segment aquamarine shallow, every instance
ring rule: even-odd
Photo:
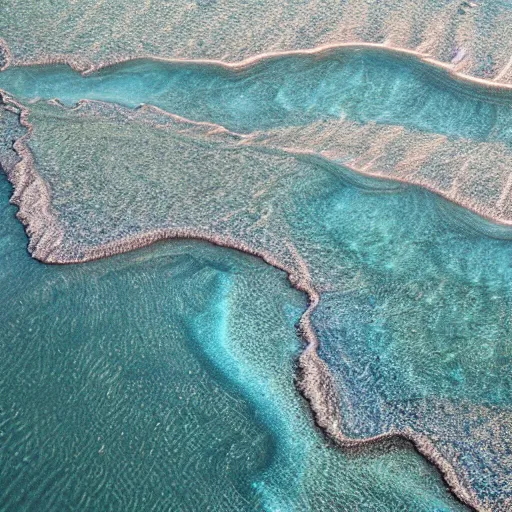
[[[118,103],[133,108],[146,103],[193,120],[217,123],[237,132],[249,132],[285,126],[306,124],[316,121],[345,118],[364,123],[371,121],[446,135],[484,140],[510,140],[512,135],[510,107],[512,100],[510,93],[456,81],[444,71],[411,58],[392,54],[387,51],[345,49],[323,56],[288,56],[260,62],[242,71],[235,71],[212,64],[174,63],[151,60],[137,60],[106,67],[97,72],[84,76],[64,65],[52,65],[9,68],[0,74],[0,87],[23,100],[57,99],[67,105],[73,105],[81,99],[87,99]]]
[[[72,116],[69,110],[33,104],[34,133],[30,143],[42,176],[50,182],[54,204],[71,240],[90,246],[174,222],[179,227],[207,226],[214,235],[225,217],[251,229],[258,224],[266,236],[284,225],[287,239],[306,262],[322,300],[312,319],[320,340],[320,355],[327,362],[338,386],[343,433],[358,438],[407,428],[433,438],[446,459],[456,461],[459,475],[483,500],[501,505],[512,498],[509,467],[511,410],[510,349],[511,243],[484,235],[497,232],[480,219],[421,190],[356,179],[339,166],[278,155],[290,173],[246,208],[230,208],[229,201],[238,193],[216,180],[233,155],[231,168],[240,181],[258,181],[254,170],[270,164],[272,157],[258,153],[258,148],[222,147],[222,143],[169,136],[165,130],[149,134],[156,124],[141,118],[134,140],[124,124],[136,126],[132,111],[116,119],[112,105],[83,109],[72,122],[85,125],[75,141],[72,136],[53,137]],[[245,259],[219,249],[192,249],[170,244],[172,257],[181,261],[176,272],[153,261],[163,246],[144,252],[143,264],[125,278],[118,265],[138,256],[125,256],[61,272],[87,274],[89,268],[109,268],[109,287],[120,295],[85,298],[84,304],[116,304],[119,315],[132,307],[134,274],[148,280],[140,294],[142,301],[167,301],[165,309],[173,312],[166,327],[148,314],[142,325],[136,308],[131,316],[134,326],[126,326],[142,344],[148,331],[160,347],[173,325],[180,326],[173,335],[197,358],[196,343],[203,363],[250,404],[258,426],[271,441],[261,441],[268,449],[248,447],[263,458],[234,487],[252,507],[306,509],[318,504],[335,509],[434,510],[445,507],[443,489],[424,462],[407,450],[384,454],[386,470],[378,470],[383,459],[351,458],[326,450],[308,422],[295,431],[295,419],[309,417],[292,386],[293,362],[299,351],[293,327],[305,307],[304,299],[291,290],[280,272],[240,263]],[[0,74],[0,85],[26,102],[55,97],[69,106],[83,98],[114,102],[133,108],[147,102],[194,120],[214,122],[242,132],[348,117],[362,124],[370,121],[481,141],[510,141],[510,97],[449,81],[444,74],[420,63],[380,53],[351,51],[330,59],[283,58],[237,73],[213,66],[137,61],[105,69],[85,78],[62,66],[12,68]],[[254,300],[260,271],[270,281],[279,274],[280,291],[261,283],[262,300]],[[229,214],[205,214],[207,201],[221,196]],[[107,144],[113,161],[126,163],[125,170],[92,162],[104,162],[100,144]],[[70,170],[57,164],[61,155],[84,159]],[[162,167],[162,156],[174,143],[179,159]],[[72,291],[79,297],[88,289],[89,279],[84,276]],[[180,185],[170,189],[161,175],[177,173]],[[278,345],[285,353],[271,364],[266,359]],[[109,319],[104,329],[91,333],[101,338],[114,323]],[[274,378],[288,379],[287,386],[267,384]],[[194,165],[206,171],[194,181]],[[188,351],[168,362],[191,357]],[[204,294],[200,313],[194,306]],[[171,294],[162,275],[169,275]],[[111,142],[105,132],[120,136]],[[275,177],[267,170],[265,183]],[[423,475],[428,491],[420,483]]]

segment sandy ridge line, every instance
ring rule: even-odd
[[[472,228],[477,232],[489,237],[499,239],[512,239],[512,220],[504,219],[492,215],[461,199],[457,200],[449,196],[448,192],[444,192],[426,183],[418,183],[412,180],[397,176],[383,175],[378,170],[372,171],[369,167],[361,168],[352,164],[350,160],[333,159],[328,151],[317,152],[313,150],[296,148],[292,146],[279,146],[267,143],[261,136],[266,132],[258,131],[246,133],[233,132],[222,125],[206,121],[195,121],[167,111],[150,104],[143,104],[134,108],[126,107],[120,107],[135,112],[143,112],[155,113],[168,118],[177,124],[192,128],[206,129],[204,134],[208,136],[215,135],[226,135],[235,139],[234,148],[237,143],[241,146],[255,149],[259,151],[284,156],[289,156],[300,160],[304,160],[314,165],[322,165],[340,169],[346,169],[353,175],[363,178],[369,178],[380,183],[398,186],[414,187],[425,190],[453,206],[459,207],[482,221],[482,227],[472,224]],[[76,111],[89,105],[101,105],[107,103],[100,100],[93,100],[85,99],[79,100],[75,106],[69,107],[63,104],[57,98],[47,102],[66,110]],[[19,107],[20,103],[12,99],[7,92],[0,90],[0,100],[2,94]],[[165,129],[166,125],[151,123],[156,128]],[[499,203],[503,204],[506,198],[502,196]],[[512,186],[512,176],[508,185]],[[501,196],[507,195],[505,189]],[[29,111],[26,107],[22,107],[27,110],[27,117]]]
[[[6,69],[10,65],[11,61],[12,58],[10,49],[5,41],[1,37],[0,40],[0,49],[3,53],[5,58],[5,62],[3,66],[0,66],[0,72]]]
[[[498,77],[503,76],[501,71],[496,78],[492,79],[479,78],[456,70],[457,64],[447,62],[436,59],[429,54],[420,51],[394,46],[384,43],[356,42],[347,42],[345,43],[333,43],[305,49],[274,51],[260,53],[240,61],[229,61],[214,59],[195,59],[164,57],[159,57],[152,55],[140,55],[107,60],[94,64],[88,60],[76,58],[71,55],[64,55],[20,62],[15,62],[14,66],[27,67],[41,65],[62,64],[66,65],[85,76],[114,65],[141,60],[150,60],[169,64],[196,65],[219,67],[234,71],[243,71],[259,63],[294,56],[307,56],[324,57],[345,49],[352,50],[374,49],[393,55],[405,57],[413,57],[418,61],[437,69],[446,71],[449,76],[457,81],[475,85],[488,89],[495,90],[512,91],[512,84],[499,81]],[[0,38],[0,46],[9,58],[7,64],[0,68],[1,72],[12,64],[11,53],[7,44],[4,40]]]

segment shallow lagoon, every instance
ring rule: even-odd
[[[420,190],[378,185],[370,179],[365,186],[355,186],[339,168],[308,163],[256,200],[269,233],[284,219],[286,235],[307,263],[322,299],[312,319],[321,341],[321,353],[339,384],[344,432],[353,436],[367,436],[406,426],[430,435],[448,458],[462,460],[462,471],[483,498],[499,501],[508,496],[509,440],[502,433],[510,424],[510,346],[510,242],[487,238],[478,231],[484,223]],[[243,266],[230,251],[203,248],[205,257],[178,244],[167,244],[180,255],[174,292],[168,295],[159,274],[168,272],[173,283],[173,270],[156,265],[147,289],[139,298],[144,301],[166,296],[166,311],[182,310],[163,328],[149,313],[154,307],[140,306],[148,315],[142,329],[137,308],[132,314],[133,330],[142,344],[147,332],[159,339],[169,337],[167,327],[180,326],[173,336],[190,346],[192,337],[208,367],[250,403],[247,432],[261,431],[261,446],[250,473],[234,486],[253,506],[307,508],[316,503],[347,511],[356,504],[369,510],[394,510],[398,507],[433,510],[445,507],[424,491],[416,478],[418,467],[432,484],[433,472],[409,450],[349,459],[321,444],[293,387],[294,361],[300,349],[293,328],[306,304],[288,287],[283,275],[261,264],[272,283],[274,272],[283,288],[279,293],[261,284],[261,304],[253,299],[259,280],[252,277],[252,266]],[[211,68],[185,69],[181,66],[144,69],[156,63],[136,62],[105,70],[85,79],[65,67],[13,69],[0,76],[0,85],[23,98],[57,97],[70,104],[83,97],[115,101],[134,107],[142,99],[199,121],[213,121],[243,131],[341,116],[336,101],[344,101],[344,115],[353,115],[360,121],[396,122],[419,129],[478,139],[508,140],[507,122],[497,123],[508,111],[501,98],[449,90],[419,70],[399,62],[388,77],[367,57],[355,55],[344,63],[353,67],[341,100],[318,76],[323,74],[335,85],[340,78],[337,62],[319,70],[316,62],[289,58],[238,76]],[[44,126],[45,107],[33,107],[46,133],[37,133],[33,142],[41,172],[49,175],[57,206],[65,215],[70,236],[83,236],[82,243],[94,245],[94,236],[116,237],[158,222],[192,222],[196,204],[165,185],[159,165],[148,189],[156,198],[151,210],[139,208],[135,192],[127,219],[123,193],[138,191],[138,159],[127,127],[123,127],[124,142],[109,145],[120,161],[130,162],[131,168],[119,171],[120,179],[101,176],[102,170],[72,168],[66,177],[51,147],[53,125]],[[132,274],[123,281],[117,262],[137,261],[138,256],[129,255],[79,267],[57,267],[65,275],[82,275],[75,289],[88,288],[88,269],[111,269],[109,288],[124,287],[118,298],[102,296],[101,301],[115,305],[132,298]],[[66,151],[95,163],[101,149],[87,141],[87,123],[104,122],[95,134],[104,133],[109,122],[87,112],[79,119],[81,140],[73,140],[72,127],[64,124]],[[188,168],[175,167],[181,185],[203,183],[193,176],[191,160],[211,162],[219,149],[176,151],[188,160]],[[256,167],[264,167],[271,159],[254,149],[246,151],[240,165],[216,160],[247,179]],[[296,65],[305,96],[298,95],[293,80],[274,89],[275,77],[295,77],[289,68],[270,71],[274,65],[287,66]],[[260,383],[276,377],[287,379],[286,394],[283,387],[261,393]],[[432,95],[418,118],[411,114],[427,83]],[[137,253],[149,255],[134,273],[146,276],[148,263],[165,245]],[[286,352],[274,366],[261,362],[261,354],[273,354],[277,345]],[[279,311],[283,336],[276,338],[277,322],[267,336],[265,323]],[[194,304],[204,285],[206,315],[198,315]],[[241,278],[246,283],[239,300],[231,300]],[[233,215],[244,223],[259,210]],[[183,302],[184,290],[196,284],[197,275],[204,275],[189,293],[191,300]],[[297,414],[305,420],[300,435],[294,430]],[[149,138],[145,147],[149,154],[161,155]],[[255,358],[249,372],[245,364],[252,346]],[[230,321],[237,326],[233,339],[225,332]],[[80,307],[99,302],[96,291]],[[250,334],[250,341],[235,358],[237,347]],[[99,185],[105,202],[89,192]],[[200,193],[205,211],[210,189]],[[159,145],[168,148],[171,144],[160,135]],[[382,103],[370,101],[379,90]],[[280,417],[292,403],[294,413]],[[104,331],[91,333],[104,341]],[[241,91],[250,91],[249,100],[241,97]],[[266,367],[273,370],[263,375],[257,372]],[[61,109],[61,120],[72,115]],[[211,175],[223,173],[212,165]],[[216,190],[239,193],[217,185]],[[247,319],[262,319],[253,326]],[[262,343],[275,343],[264,351]],[[114,177],[115,162],[108,167]],[[404,98],[405,109],[395,98]]]
[[[84,76],[64,65],[52,65],[9,68],[0,74],[0,87],[24,100],[57,99],[69,106],[83,99],[114,102],[133,108],[143,104],[150,104],[192,120],[216,123],[234,131],[245,133],[285,126],[307,124],[315,121],[345,118],[364,123],[372,121],[451,136],[487,140],[511,140],[511,93],[489,89],[455,80],[444,71],[413,58],[380,50],[345,48],[322,55],[288,56],[264,60],[240,70],[227,69],[215,64],[184,63],[142,59],[114,65]]]

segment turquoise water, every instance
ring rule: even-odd
[[[33,104],[34,135],[30,143],[42,176],[51,184],[53,202],[70,238],[89,246],[156,227],[196,227],[257,244],[260,228],[268,251],[280,252],[289,241],[306,262],[322,300],[312,319],[320,340],[320,355],[328,364],[338,385],[344,433],[358,438],[405,427],[429,436],[471,487],[497,511],[510,499],[511,364],[512,246],[509,241],[489,238],[480,231],[485,222],[416,188],[385,186],[371,179],[357,185],[340,168],[238,148],[179,140],[132,119],[114,116],[107,110],[71,112]],[[133,503],[178,504],[184,508],[235,508],[351,510],[441,510],[453,508],[432,468],[408,449],[351,458],[325,445],[293,387],[294,363],[300,348],[293,328],[305,306],[304,297],[292,291],[282,274],[253,259],[202,244],[163,244],[131,254],[77,267],[45,267],[27,258],[20,226],[17,241],[6,230],[4,249],[13,263],[5,267],[7,297],[29,296],[5,311],[5,353],[5,375],[12,375],[8,396],[20,396],[14,403],[26,405],[19,392],[27,374],[36,375],[26,423],[17,425],[16,407],[4,407],[14,417],[9,446],[45,446],[53,429],[66,447],[57,459],[77,478],[85,473],[96,478],[88,491],[76,482],[60,504],[84,502],[92,509],[134,493]],[[0,74],[0,86],[25,101],[56,97],[67,105],[84,98],[120,103],[131,108],[147,102],[191,119],[214,122],[242,132],[343,117],[362,122],[374,121],[478,140],[510,140],[510,95],[456,83],[426,65],[383,53],[351,51],[327,58],[296,57],[273,60],[236,74],[217,67],[134,61],[82,77],[64,66],[13,68]],[[20,492],[13,474],[23,465],[6,464],[11,500],[40,495],[69,481],[47,460],[48,470],[33,464],[28,453]],[[101,431],[92,439],[93,425],[119,425],[123,416],[128,417],[136,443],[128,444]],[[148,417],[168,425],[176,446],[164,436],[147,439]],[[69,344],[91,340],[75,358],[81,370],[70,374]],[[96,379],[122,391],[111,402],[88,382]],[[20,370],[26,344],[12,342],[20,337],[38,347]],[[106,455],[109,442],[117,455],[102,464],[81,454]],[[67,414],[65,405],[78,393],[87,405]],[[277,185],[256,188],[244,200],[247,182],[270,183],[275,176]],[[138,464],[136,447],[161,458]],[[58,405],[49,402],[61,389],[73,389]],[[131,473],[123,473],[121,461],[134,465]],[[54,358],[58,363],[54,383],[50,376]],[[80,155],[83,162],[69,164],[70,156]],[[55,389],[41,402],[41,389]],[[200,472],[202,485],[190,485]],[[20,331],[19,319],[28,318]],[[168,489],[163,497],[155,489]]]
[[[387,192],[358,189],[334,174],[320,173],[306,185],[309,200],[305,201],[303,184],[298,184],[289,191],[293,207],[287,206],[288,221],[313,273],[313,279],[323,291],[320,303],[313,316],[313,322],[320,340],[320,355],[327,363],[339,386],[344,431],[350,436],[364,437],[406,427],[428,434],[442,452],[448,454],[460,453],[464,471],[481,497],[491,500],[493,510],[507,510],[503,503],[511,497],[509,455],[512,445],[508,432],[512,422],[511,338],[512,276],[512,245],[510,241],[489,238],[479,231],[482,220],[420,189],[406,188]]]
[[[63,65],[38,66],[11,68],[0,74],[0,87],[25,100],[57,98],[66,105],[71,105],[82,99],[89,99],[116,102],[132,108],[147,103],[193,120],[215,122],[240,133],[338,118],[346,118],[363,123],[372,121],[458,137],[486,140],[510,140],[512,134],[511,93],[489,91],[485,88],[453,81],[445,72],[424,64],[412,58],[394,55],[381,51],[345,49],[327,56],[292,56],[261,62],[243,71],[235,72],[212,65],[178,64],[146,60],[137,60],[108,67],[85,77]]]
[[[25,249],[27,241],[13,207],[6,204],[11,190],[3,176],[0,180],[0,295],[1,299],[0,370],[2,393],[0,400],[0,510],[383,510],[447,511],[463,508],[450,497],[433,468],[407,447],[373,455],[347,456],[328,445],[312,423],[309,411],[293,386],[294,362],[300,350],[294,326],[305,307],[305,297],[290,287],[284,274],[256,259],[198,242],[172,242],[85,265],[48,266],[31,259]]]

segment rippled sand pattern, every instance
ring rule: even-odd
[[[287,5],[209,0],[169,5],[148,0],[135,9],[104,0],[63,5],[9,0],[0,21],[0,164],[14,188],[11,199],[27,232],[29,253],[40,262],[78,265],[43,265],[22,251],[26,241],[10,207],[4,207],[0,243],[4,330],[0,336],[3,400],[0,404],[0,509],[161,510],[458,510],[466,505],[478,510],[507,511],[512,508],[512,399],[510,329],[512,238],[512,87],[512,11],[506,2],[399,2],[292,3]],[[0,193],[8,197],[8,184],[2,180]],[[141,247],[169,238],[182,240]]]
[[[301,348],[294,327],[305,307],[305,296],[289,287],[285,274],[252,257],[200,243],[170,242],[125,255],[79,266],[48,266],[31,259],[24,249],[26,239],[13,207],[6,204],[11,189],[3,177],[0,181],[0,298],[8,307],[1,308],[0,417],[0,510],[186,510],[368,510],[463,510],[443,486],[434,469],[406,446],[367,456],[351,456],[329,447],[312,423],[311,417],[293,382],[295,360]]]
[[[421,62],[409,55],[381,50],[353,47],[315,55],[288,56],[256,62],[246,68],[227,69],[218,65],[139,60],[105,68],[85,77],[62,65],[11,68],[0,75],[0,86],[24,101],[56,98],[70,107],[82,99],[114,102],[133,108],[148,104],[198,122],[215,123],[243,136],[243,143],[276,147],[290,151],[315,154],[335,163],[342,163],[361,173],[392,178],[422,186],[498,222],[508,224],[512,222],[511,180],[509,170],[512,165],[511,91],[491,88],[454,79],[443,70]]]
[[[103,62],[139,56],[222,59],[237,61],[270,51],[294,50],[335,43],[354,42],[384,43],[389,46],[413,49],[430,55],[474,76],[496,78],[509,83],[512,79],[512,12],[509,2],[502,0],[461,1],[457,0],[419,2],[412,0],[347,0],[274,2],[270,0],[243,2],[236,0],[157,1],[145,0],[136,5],[130,0],[83,0],[79,2],[64,2],[5,0],[0,21],[0,35],[11,50],[13,63],[20,63],[64,59],[82,68]]]

